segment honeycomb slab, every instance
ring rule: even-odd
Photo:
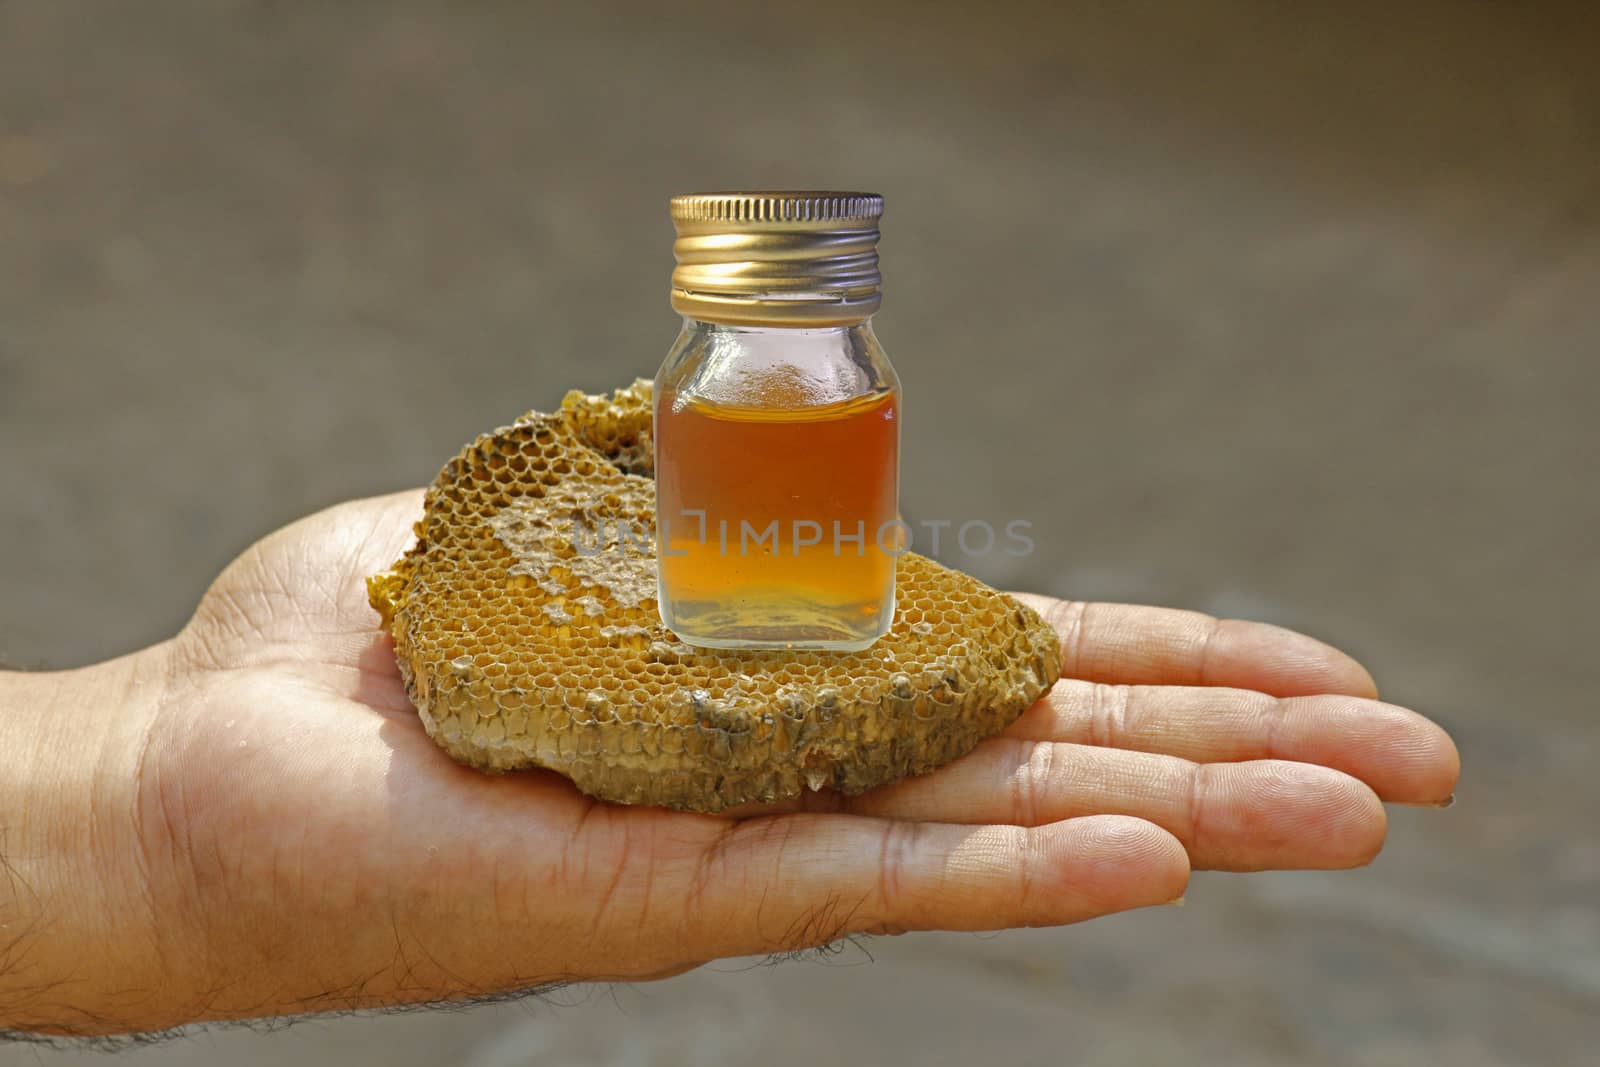
[[[1058,679],[1058,637],[1035,611],[971,578],[907,551],[897,559],[898,611],[892,631],[868,650],[853,653],[700,650],[683,644],[662,625],[657,614],[650,382],[641,380],[608,396],[570,392],[557,413],[529,413],[510,426],[482,436],[447,463],[428,491],[415,545],[392,569],[368,579],[369,597],[394,641],[400,672],[427,732],[452,758],[490,772],[542,766],[565,775],[587,794],[607,801],[711,812],[746,802],[788,799],[810,786],[851,794],[939,767],[1008,725]]]

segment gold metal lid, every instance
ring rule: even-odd
[[[741,325],[810,326],[846,325],[862,322],[879,308],[881,279],[876,248],[884,199],[878,194],[824,191],[778,191],[679,195],[671,198],[671,217],[677,233],[670,302],[680,314],[703,321]]]

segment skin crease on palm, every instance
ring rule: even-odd
[[[1055,625],[1063,641],[1064,679],[1009,730],[938,772],[849,798],[817,793],[785,805],[710,816],[593,803],[552,772],[490,777],[452,763],[422,732],[362,584],[410,546],[418,491],[340,505],[273,533],[225,569],[178,637],[123,659],[75,671],[0,676],[0,1029],[72,1034],[151,1030],[187,1022],[457,999],[580,979],[638,980],[674,974],[715,958],[815,947],[847,935],[1064,924],[1182,898],[1191,869],[1345,868],[1369,863],[1385,839],[1384,802],[1443,804],[1452,795],[1460,764],[1449,736],[1418,714],[1380,701],[1368,672],[1336,650],[1289,630],[1165,609],[1027,599]]]

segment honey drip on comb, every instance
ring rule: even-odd
[[[654,577],[654,555],[578,557],[571,530],[627,523],[635,530],[653,532],[654,500],[650,382],[642,381],[605,397],[570,393],[558,413],[527,415],[512,426],[480,437],[444,466],[427,495],[415,545],[392,569],[368,579],[369,597],[392,636],[402,676],[428,734],[454,759],[491,772],[538,766],[556,770],[598,799],[711,811],[750,801],[783,799],[822,785],[852,793],[941,766],[1008,725],[1055,681],[1060,667],[1057,637],[1034,611],[966,576],[908,552],[897,559],[899,610],[891,632],[862,653],[703,651],[685,646],[661,625],[653,598],[639,593],[639,580]]]

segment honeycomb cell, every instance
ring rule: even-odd
[[[571,392],[555,414],[529,413],[507,428],[480,437],[445,465],[426,497],[416,545],[391,569],[368,580],[369,597],[391,635],[406,687],[430,736],[456,760],[493,772],[542,765],[566,775],[583,791],[605,800],[711,811],[753,800],[776,800],[822,785],[850,793],[937,768],[1006,726],[1056,681],[1060,658],[1057,637],[1034,611],[964,575],[908,551],[897,560],[900,613],[888,636],[856,653],[703,650],[687,647],[661,625],[656,607],[650,382],[640,381],[607,397]]]

